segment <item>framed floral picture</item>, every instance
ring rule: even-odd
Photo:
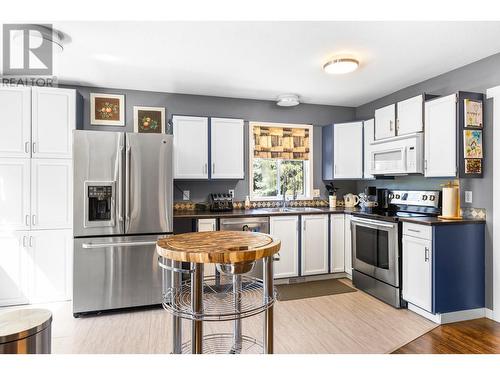
[[[165,118],[165,108],[161,107],[150,107],[134,106],[134,132],[141,133],[166,133]]]
[[[483,158],[482,137],[482,130],[464,130],[464,158],[479,158],[479,159]]]
[[[125,126],[125,95],[106,94],[92,93],[90,95],[91,117],[90,121],[91,125],[102,125],[121,126]]]

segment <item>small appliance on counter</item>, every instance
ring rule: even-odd
[[[232,195],[225,193],[211,193],[209,197],[210,204],[209,209],[210,207],[210,211],[216,212],[231,211],[233,210],[233,199]]]

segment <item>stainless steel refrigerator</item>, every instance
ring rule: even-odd
[[[173,192],[172,135],[74,130],[73,136],[74,188],[74,248],[73,313],[76,317],[82,313],[151,305],[161,303],[161,274],[158,269],[155,243],[157,239],[172,233],[172,212]]]

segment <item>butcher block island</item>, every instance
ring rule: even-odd
[[[273,281],[273,257],[279,252],[281,242],[268,234],[249,232],[218,231],[180,234],[161,239],[156,243],[159,263],[163,273],[163,307],[172,314],[172,326],[173,332],[172,353],[177,354],[186,353],[203,354],[273,353],[273,306],[276,296]],[[244,335],[242,331],[242,319],[261,313],[264,315],[263,335],[262,340]],[[203,335],[203,323],[212,321],[233,321],[233,332]],[[191,320],[191,340],[183,343],[181,318]],[[263,278],[259,279],[249,274],[258,259],[263,261]],[[218,273],[204,272],[205,265],[215,265]]]

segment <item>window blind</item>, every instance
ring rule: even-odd
[[[276,127],[253,125],[254,157],[259,158],[297,160],[309,160],[309,148],[310,142],[309,133],[309,129],[304,128],[282,127]]]

